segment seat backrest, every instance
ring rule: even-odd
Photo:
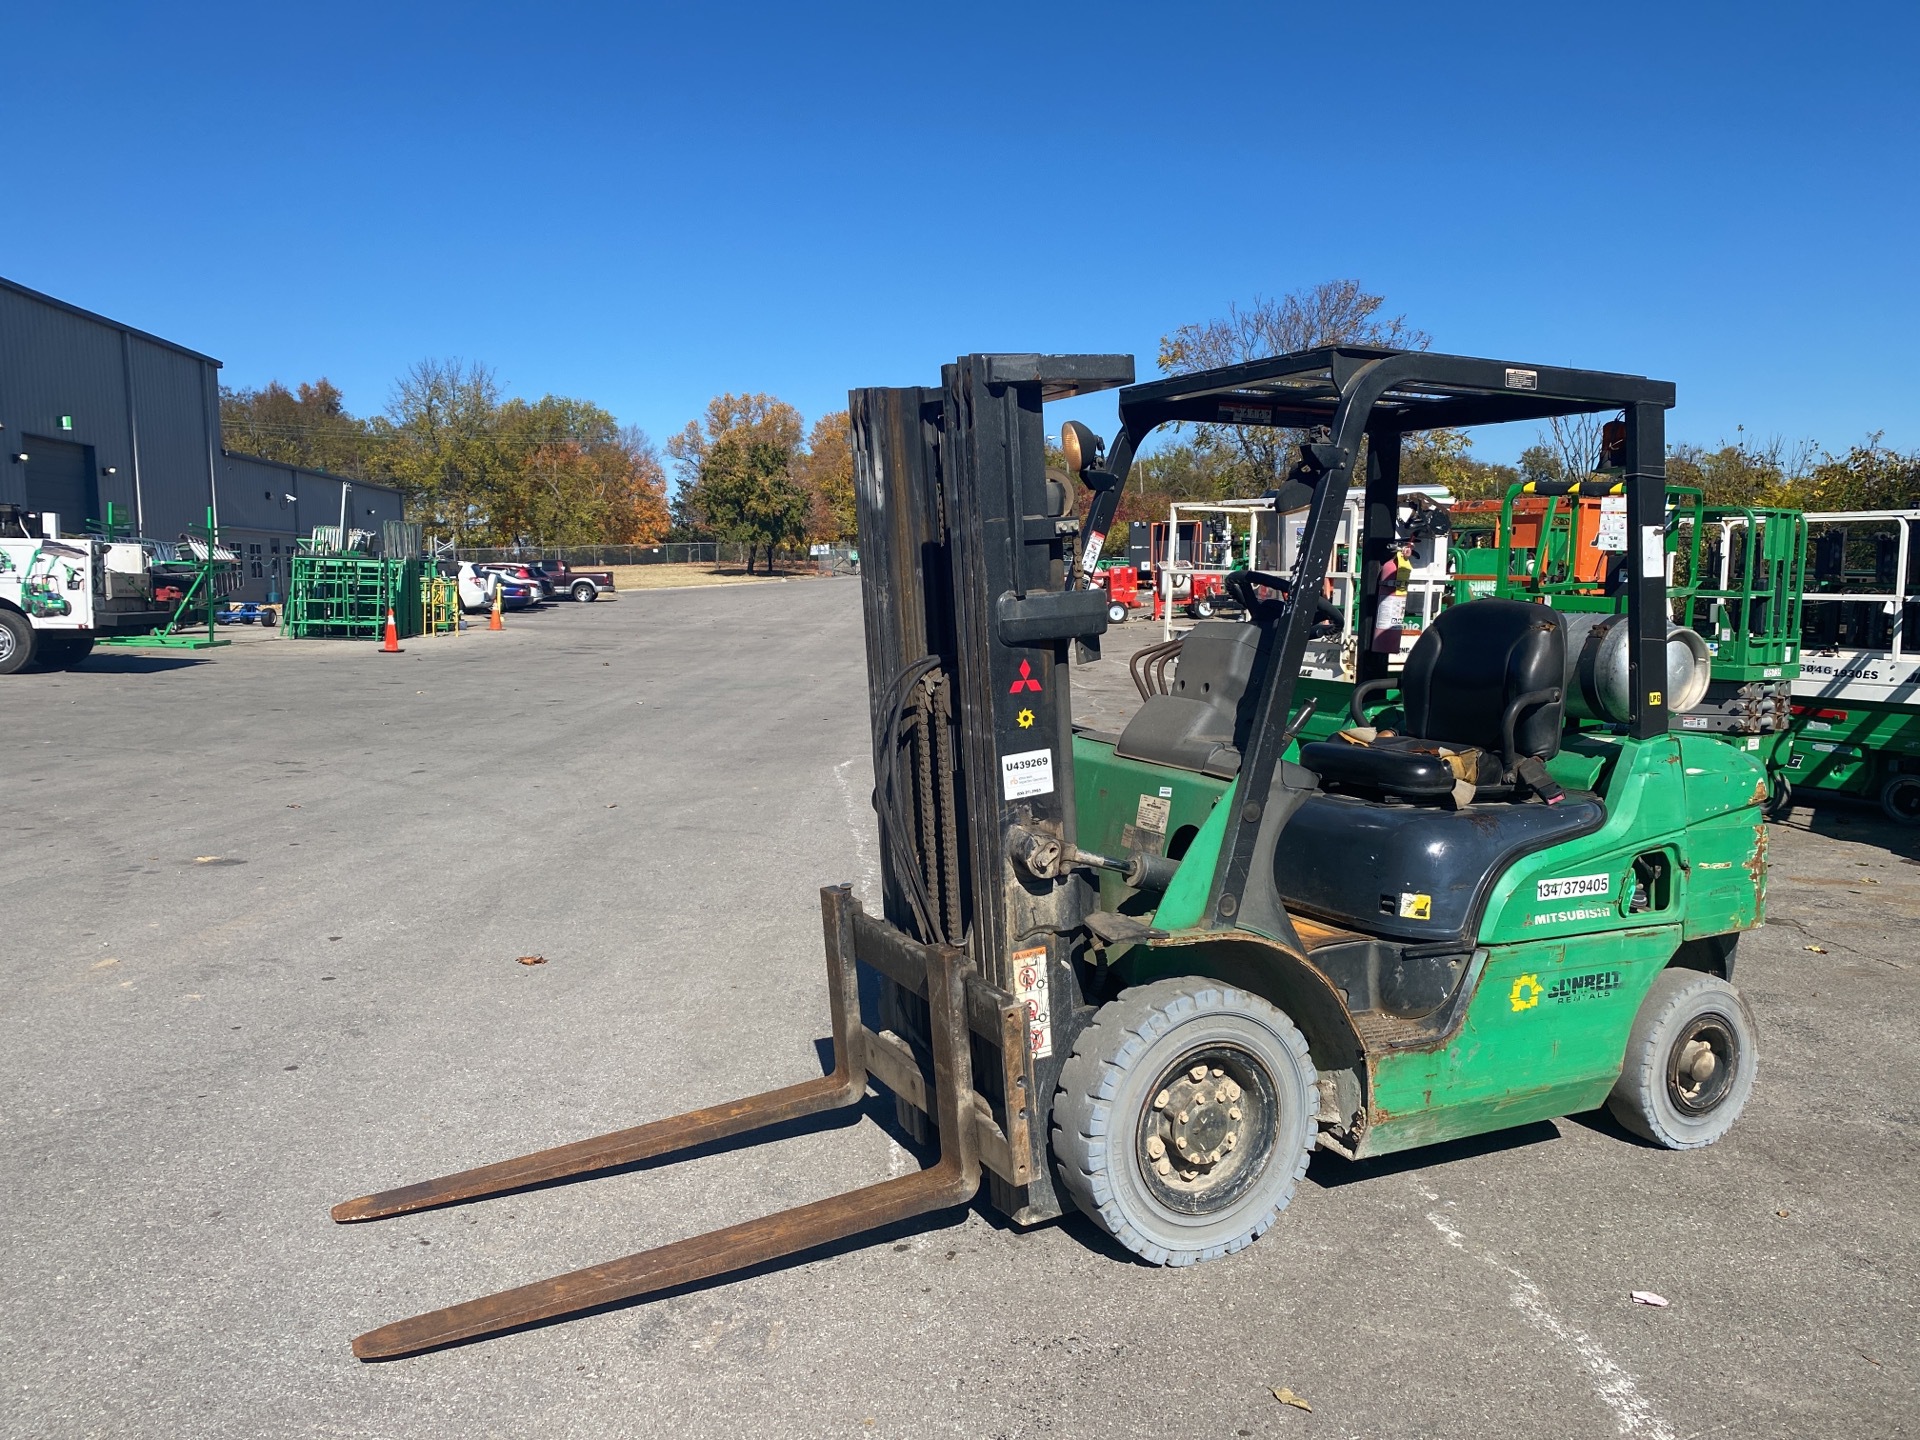
[[[1503,750],[1502,718],[1508,704],[1529,692],[1565,685],[1565,636],[1558,613],[1543,605],[1491,597],[1469,601],[1443,610],[1423,632],[1406,660],[1400,683],[1406,734],[1424,739],[1477,747],[1498,754]],[[1564,703],[1557,702],[1533,708],[1522,715],[1514,733],[1519,754],[1545,759],[1557,755],[1564,714]]]
[[[1169,691],[1147,699],[1126,726],[1115,748],[1119,756],[1225,776],[1236,773],[1240,757],[1236,742],[1240,708],[1252,675],[1260,636],[1259,627],[1235,621],[1213,620],[1196,624],[1185,639]]]

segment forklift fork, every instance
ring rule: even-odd
[[[816,1080],[342,1203],[331,1212],[339,1223],[369,1220],[469,1201],[703,1146],[713,1141],[861,1102],[869,1074],[935,1119],[940,1133],[940,1160],[929,1169],[381,1327],[354,1339],[354,1354],[364,1360],[393,1358],[461,1342],[698,1282],[971,1200],[980,1184],[982,1159],[1012,1184],[1025,1183],[1031,1172],[1025,1013],[1013,999],[985,984],[957,948],[920,945],[884,922],[868,918],[844,884],[821,891],[835,1057],[833,1073]],[[870,1031],[860,1021],[857,969],[860,958],[928,1000],[933,1073],[930,1087],[911,1049],[891,1033]],[[1007,1126],[1004,1132],[974,1088],[970,1033],[978,1028],[1003,1058]]]

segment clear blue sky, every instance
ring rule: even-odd
[[[770,390],[813,416],[843,405],[849,385],[932,382],[942,361],[968,350],[1131,350],[1146,377],[1161,333],[1244,300],[1340,276],[1358,277],[1448,350],[1650,373],[1679,382],[1670,435],[1712,443],[1739,426],[1840,449],[1873,429],[1904,449],[1920,446],[1919,4],[1182,6],[878,5],[869,8],[413,5],[108,7],[81,3],[13,11],[0,131],[13,212],[0,231],[0,274],[221,357],[230,385],[331,377],[357,412],[382,409],[393,377],[423,355],[486,361],[513,393],[586,396],[664,441],[719,390]],[[1480,454],[1505,459],[1519,446],[1486,436]],[[1110,427],[1112,405],[1086,404],[1082,416]]]

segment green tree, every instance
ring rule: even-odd
[[[697,524],[719,538],[747,545],[747,572],[753,574],[757,547],[765,547],[769,573],[778,547],[805,536],[810,496],[794,473],[792,452],[778,443],[745,435],[726,436],[708,447],[696,482],[686,490],[686,503]]]
[[[493,513],[501,500],[509,468],[501,451],[498,418],[501,403],[498,383],[489,367],[460,361],[427,359],[416,363],[395,385],[387,412],[374,422],[375,451],[380,465],[406,495],[408,512],[433,532],[464,544],[489,543],[500,533]]]
[[[1920,450],[1903,454],[1882,445],[1882,432],[1875,432],[1840,458],[1827,453],[1795,487],[1804,508],[1824,510],[1903,509],[1920,507]]]

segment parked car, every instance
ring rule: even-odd
[[[495,591],[499,591],[502,609],[521,610],[536,602],[538,587],[530,583],[512,579],[495,570],[477,566],[472,562],[459,562],[456,573],[461,608],[468,613],[486,612],[492,608]]]
[[[556,594],[570,594],[575,601],[586,603],[594,602],[602,592],[611,592],[615,589],[613,573],[609,571],[582,571],[573,569],[562,562],[542,562],[542,567],[553,583]]]
[[[554,587],[552,579],[544,574],[537,563],[491,562],[480,562],[477,568],[499,574],[508,580],[533,587],[538,601],[553,599]]]

